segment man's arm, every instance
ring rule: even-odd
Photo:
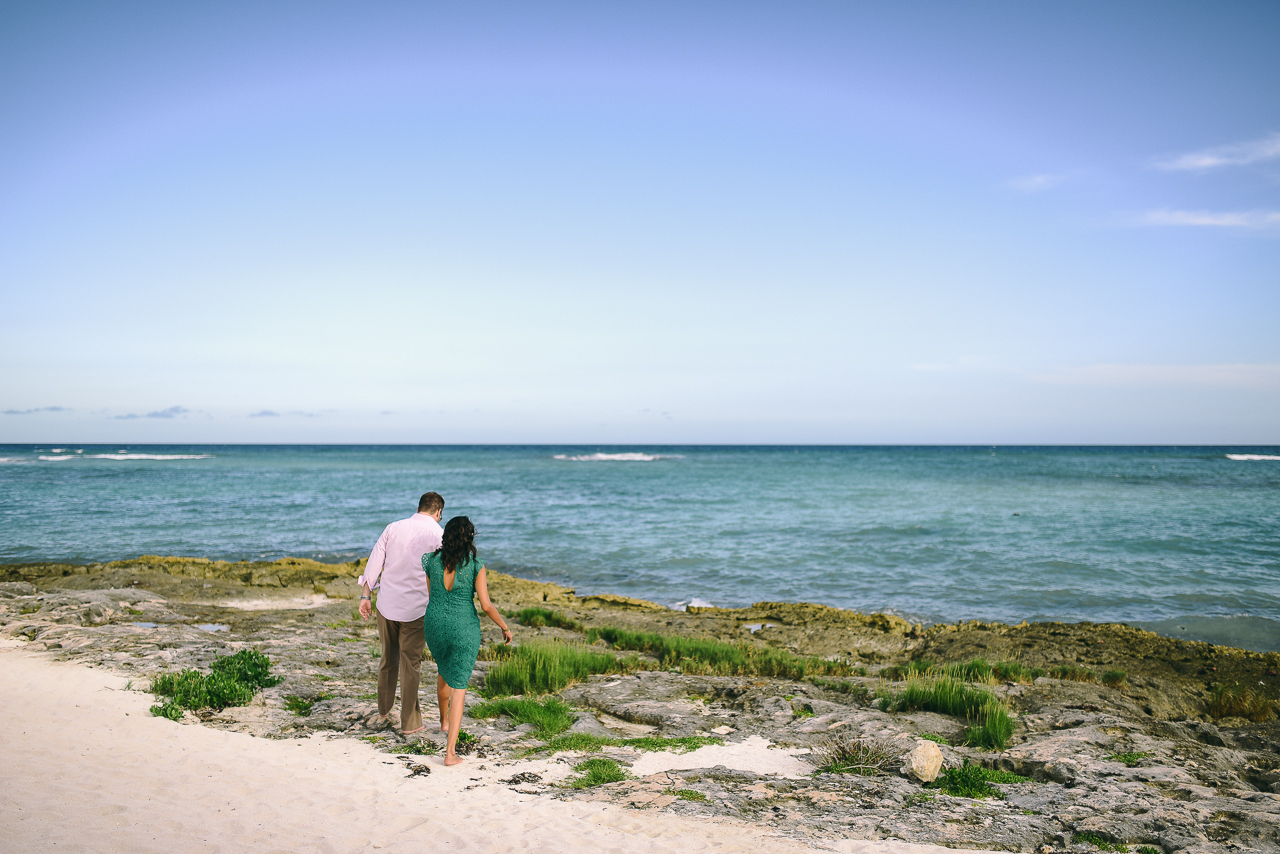
[[[389,526],[382,534],[376,542],[366,566],[364,574],[358,579],[362,586],[361,598],[359,609],[362,618],[368,620],[372,613],[371,587],[376,586],[384,567],[386,551],[386,541],[388,534]]]

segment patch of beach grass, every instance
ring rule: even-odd
[[[1003,798],[1002,793],[989,784],[1000,783],[1004,784],[1030,782],[1029,778],[1007,772],[989,769],[965,760],[964,764],[957,768],[944,768],[938,779],[926,785],[932,788],[938,788],[950,795],[958,797],[981,798]]]
[[[932,741],[939,744],[945,745],[949,745],[950,743],[946,738],[941,735],[933,733],[922,733],[919,737],[926,740]]]
[[[578,622],[549,609],[537,607],[529,607],[507,614],[524,625],[533,628],[550,626],[577,632],[585,632],[583,625]]]
[[[1100,679],[1101,683],[1106,686],[1117,690],[1127,682],[1127,674],[1125,671],[1112,669],[1103,672]]]
[[[1085,831],[1074,833],[1072,841],[1077,844],[1082,843],[1089,844],[1102,851],[1113,852],[1119,852],[1122,854],[1128,854],[1129,850],[1127,845],[1120,843],[1113,843],[1097,834],[1092,832]]]
[[[311,697],[305,697],[297,695],[287,695],[283,698],[285,708],[297,716],[309,716],[317,703],[332,697],[332,695],[322,693]]]
[[[609,653],[591,649],[584,646],[551,642],[524,644],[516,648],[511,656],[501,661],[487,672],[482,696],[491,699],[515,695],[540,695],[556,693],[595,674],[628,673],[644,668],[644,663],[635,657],[620,659]]]
[[[936,665],[929,660],[924,659],[884,668],[877,675],[892,681],[904,681],[921,675],[947,676],[963,681],[991,684],[1004,681],[1030,684],[1045,672],[1039,668],[1029,668],[1017,662],[998,662],[993,664],[980,657],[966,662]]]
[[[964,743],[975,747],[1002,750],[1013,733],[1014,725],[1007,709],[997,696],[987,691],[972,687],[953,677],[941,676],[914,679],[898,694],[881,701],[881,708],[886,711],[928,711],[968,719],[973,725],[966,730]]]
[[[799,681],[811,676],[850,676],[854,670],[848,663],[809,656],[799,656],[785,650],[742,643],[731,643],[708,638],[694,638],[628,630],[611,627],[598,627],[587,630],[587,639],[591,644],[602,638],[617,649],[633,650],[655,657],[663,669],[677,669],[682,673],[694,675],[755,676],[789,679]]]
[[[620,781],[627,779],[629,775],[616,761],[601,757],[597,757],[585,761],[574,766],[574,770],[582,776],[565,782],[565,787],[573,789],[582,789]]]
[[[1206,709],[1212,718],[1218,719],[1229,717],[1242,717],[1254,722],[1261,723],[1269,719],[1273,713],[1272,704],[1261,694],[1247,687],[1234,684],[1230,686],[1220,686],[1214,689]]]
[[[490,719],[505,715],[519,724],[531,724],[535,726],[537,737],[544,740],[549,739],[568,729],[576,719],[567,703],[555,697],[549,697],[540,702],[532,699],[507,698],[489,701],[476,706],[467,711],[470,716],[477,719]]]
[[[1148,752],[1127,752],[1123,753],[1114,753],[1105,757],[1106,760],[1124,763],[1128,767],[1137,767],[1143,759],[1151,756],[1152,754]]]
[[[892,745],[877,739],[858,739],[851,741],[833,741],[819,748],[817,752],[820,760],[818,772],[824,773],[855,774],[867,776],[877,776],[888,773],[900,763],[901,753]]]
[[[856,702],[864,704],[870,700],[871,692],[865,684],[850,681],[825,679],[820,677],[810,677],[809,681],[817,687],[837,693],[848,695]],[[857,668],[865,672],[865,668]]]
[[[910,661],[903,665],[892,665],[883,668],[876,674],[881,678],[893,681],[903,681],[917,675],[922,675],[932,669],[934,662],[925,659]]]
[[[681,800],[697,802],[704,802],[708,800],[707,796],[703,793],[696,790],[688,789],[666,789],[665,794],[674,796]]]
[[[1087,669],[1077,667],[1073,665],[1060,665],[1049,669],[1046,674],[1052,678],[1067,681],[1073,681],[1089,683],[1093,683],[1097,681],[1093,672]]]
[[[681,753],[689,752],[708,745],[723,745],[723,738],[707,736],[666,737],[648,736],[624,739],[597,736],[584,733],[573,733],[553,738],[544,745],[534,748],[531,753],[547,752],[551,753],[564,752],[598,752],[605,747],[627,747],[649,752],[666,751]]]
[[[436,743],[428,739],[418,739],[393,748],[387,752],[394,754],[427,755],[437,755],[440,751],[440,746]],[[459,738],[460,743],[462,734],[460,731]]]

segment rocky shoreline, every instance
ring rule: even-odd
[[[763,602],[747,609],[694,608],[681,613],[639,600],[607,595],[577,597],[570,589],[493,573],[489,586],[501,609],[546,608],[582,630],[603,626],[686,637],[705,637],[849,663],[856,674],[835,682],[649,670],[589,678],[560,692],[577,717],[569,732],[612,738],[714,736],[726,743],[652,763],[653,754],[617,744],[600,752],[633,772],[628,779],[578,790],[557,784],[582,756],[555,754],[563,773],[532,773],[524,756],[541,745],[525,724],[467,719],[465,729],[478,738],[473,761],[503,770],[502,781],[483,781],[549,797],[605,800],[640,809],[736,818],[821,847],[823,840],[887,838],[965,848],[1042,852],[1153,849],[1158,852],[1280,851],[1280,724],[1273,713],[1280,694],[1280,656],[1167,638],[1121,625],[960,623],[925,628],[887,615],[865,615],[817,605]],[[31,564],[0,567],[0,634],[53,657],[123,673],[144,691],[154,675],[187,667],[206,668],[215,657],[252,647],[269,655],[282,681],[242,707],[188,713],[182,722],[283,739],[313,734],[366,739],[385,751],[434,749],[386,729],[370,730],[377,655],[376,627],[352,617],[359,563],[332,565],[294,558],[263,564],[147,557],[95,565]],[[912,662],[961,663],[975,659],[1015,663],[1053,673],[1124,672],[1112,685],[1048,676],[982,684],[1015,714],[1015,731],[1003,751],[962,746],[966,720],[927,711],[886,711],[875,697],[895,694]],[[1024,777],[1028,782],[991,783],[1000,797],[958,797],[898,769],[912,751],[935,744],[947,769],[970,763]],[[834,743],[872,746],[894,760],[872,774],[818,772],[819,756]],[[587,642],[581,630],[515,624],[517,644],[536,639]],[[1227,689],[1250,691],[1257,720],[1226,715],[1213,701]],[[431,704],[433,665],[424,663],[424,700]],[[480,661],[472,684],[479,687],[494,662]],[[500,640],[492,626],[485,626],[486,645]]]

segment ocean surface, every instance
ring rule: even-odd
[[[47,561],[90,562],[152,554],[259,560],[291,555],[336,562],[366,555],[385,524],[414,512],[419,493],[434,489],[446,497],[445,517],[467,514],[477,526],[481,556],[493,569],[591,592],[613,592],[680,607],[693,603],[735,607],[763,600],[817,602],[869,612],[884,611],[927,623],[965,619],[1123,622],[1178,636],[1268,651],[1280,649],[1280,447],[900,447],[170,446],[0,445],[0,563]]]

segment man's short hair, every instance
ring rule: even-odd
[[[423,513],[434,513],[438,511],[443,511],[445,504],[444,500],[441,495],[435,492],[427,492],[421,496],[418,505],[418,512]]]

